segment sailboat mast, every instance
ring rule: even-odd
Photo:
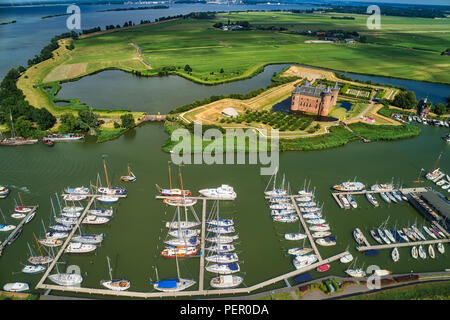
[[[438,164],[440,160],[442,153],[442,151],[439,155],[438,159],[437,160],[434,168],[433,171],[436,170]]]
[[[10,111],[11,128],[11,137],[14,138],[15,138],[15,133],[13,121],[11,110]]]
[[[111,269],[109,256],[107,256],[108,268],[110,279],[111,281],[112,279],[112,274]]]
[[[43,255],[42,252],[42,251],[36,236],[34,232],[33,231],[33,235],[38,247],[39,253],[40,251],[41,257]]]
[[[21,198],[21,193],[19,192],[18,194],[19,200],[21,204],[21,206],[23,206],[23,202]]]
[[[106,165],[105,161],[103,161],[104,163],[105,176],[106,178],[107,186],[109,189],[109,182],[107,172]]]
[[[171,173],[170,165],[170,161],[168,161],[168,165],[169,181],[169,188],[172,189]]]

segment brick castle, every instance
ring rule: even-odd
[[[292,93],[291,102],[291,111],[301,111],[305,112],[312,113],[323,116],[327,116],[331,108],[336,105],[339,90],[337,81],[332,89],[329,86],[326,88],[321,84],[316,87],[314,87],[306,80],[302,86],[297,86]]]

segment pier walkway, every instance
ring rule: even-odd
[[[368,246],[371,246],[369,242],[368,241],[365,236],[359,228],[356,228],[356,230],[361,236],[361,237],[366,245],[366,246],[370,247]]]
[[[357,247],[358,252],[359,251],[364,251],[374,249],[388,249],[398,247],[408,247],[424,245],[442,243],[446,243],[450,242],[450,239],[440,239],[436,240],[428,240],[424,241],[408,242],[393,243],[391,244],[377,245],[361,246]]]
[[[0,256],[1,256],[4,249],[6,247],[9,245],[19,236],[23,229],[24,225],[30,221],[36,213],[36,212],[39,207],[38,205],[34,206],[23,206],[32,209],[20,222],[16,227],[9,235],[6,240],[1,243],[0,246]]]

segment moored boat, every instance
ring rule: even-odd
[[[323,238],[319,238],[315,240],[316,243],[322,246],[332,246],[336,245],[335,237],[327,237]]]
[[[288,233],[284,235],[284,236],[286,240],[301,240],[306,238],[307,236],[306,234],[298,233]]]
[[[186,289],[190,287],[196,283],[196,281],[188,279],[179,278],[175,278],[175,279],[156,281],[157,282],[152,282],[154,289],[164,292],[178,292]]]
[[[51,263],[53,260],[53,258],[49,256],[32,256],[28,258],[28,262],[31,264],[35,265],[39,265]]]
[[[239,276],[233,275],[220,275],[217,277],[215,277],[211,279],[210,284],[212,288],[221,289],[223,289],[234,288],[238,286],[243,282],[243,278]]]
[[[365,193],[366,197],[371,204],[376,207],[380,206],[379,205],[378,201],[376,199],[372,194],[368,193]]]
[[[30,264],[29,265],[25,265],[23,269],[22,270],[23,273],[30,274],[36,274],[42,272],[46,270],[46,267],[42,265],[38,265]]]
[[[392,271],[384,269],[377,269],[374,271],[374,275],[379,276],[379,277],[386,276],[392,274]]]
[[[319,272],[324,272],[329,270],[330,269],[330,265],[329,264],[325,264],[320,266],[319,266],[315,269]]]
[[[296,256],[293,260],[293,264],[296,269],[299,269],[304,268],[314,263],[318,260],[318,257],[316,255],[312,254],[310,255],[300,256]]]
[[[13,283],[8,283],[3,286],[3,290],[5,291],[12,292],[21,292],[29,290],[29,285],[26,283],[17,282]]]
[[[198,252],[198,248],[196,247],[169,247],[171,248],[166,248],[160,252],[160,255],[166,258],[175,258],[175,256],[179,258],[184,257],[196,255]]]
[[[228,199],[232,199],[233,200],[237,197],[236,193],[232,187],[228,185],[224,184],[221,185],[221,186],[217,188],[203,189],[199,190],[199,193],[203,196],[210,198]]]
[[[329,225],[327,224],[320,224],[318,225],[314,225],[309,227],[309,230],[314,231],[329,231],[330,229]]]
[[[288,249],[287,253],[295,256],[300,255],[300,256],[305,255],[313,251],[313,249],[311,248],[305,248],[302,247],[298,248],[294,248]]]
[[[419,255],[422,259],[426,259],[427,256],[425,251],[422,246],[421,244],[418,249]]]
[[[53,282],[59,285],[66,286],[75,286],[81,284],[81,283],[83,279],[81,275],[74,273],[58,273],[50,275],[47,277]]]
[[[360,245],[364,245],[365,243],[363,239],[363,237],[359,231],[355,229],[353,232],[353,236],[356,242]]]
[[[435,252],[432,244],[431,243],[428,247],[428,252],[430,257],[433,259],[435,258]]]
[[[416,246],[413,246],[411,250],[411,256],[415,259],[419,258],[418,257],[418,251]]]
[[[397,247],[396,247],[392,250],[391,255],[392,259],[395,263],[396,262],[399,260],[399,252]]]
[[[353,256],[349,253],[346,254],[340,258],[340,262],[343,263],[348,263],[352,261],[353,260]]]
[[[205,268],[207,271],[219,274],[230,274],[235,273],[240,271],[240,268],[238,263],[234,262],[230,263],[220,264],[218,263],[206,266]]]
[[[238,255],[235,253],[218,253],[216,254],[210,255],[205,257],[205,260],[209,262],[222,263],[226,263],[237,262],[238,260]]]
[[[437,246],[437,250],[442,254],[446,253],[445,252],[445,248],[443,244],[442,243],[438,243]]]
[[[364,189],[365,187],[365,185],[363,183],[359,182],[354,182],[346,181],[348,182],[344,182],[338,185],[334,185],[333,188],[334,189],[338,191],[360,191]]]
[[[87,234],[83,235],[75,236],[70,240],[73,242],[78,242],[86,244],[99,244],[103,241],[104,235],[103,233],[99,234]]]
[[[104,224],[110,221],[109,220],[109,219],[105,217],[101,217],[93,215],[88,215],[83,219],[82,224],[97,225]]]
[[[67,247],[66,247],[64,252],[67,253],[88,253],[94,251],[97,247],[97,246],[93,244],[89,244],[78,242],[70,242]]]

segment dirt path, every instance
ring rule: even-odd
[[[130,45],[131,45],[137,49],[138,51],[138,57],[137,57],[143,64],[147,66],[148,69],[152,69],[151,65],[146,62],[142,55],[142,51],[140,47],[136,44],[134,43],[130,43]]]

